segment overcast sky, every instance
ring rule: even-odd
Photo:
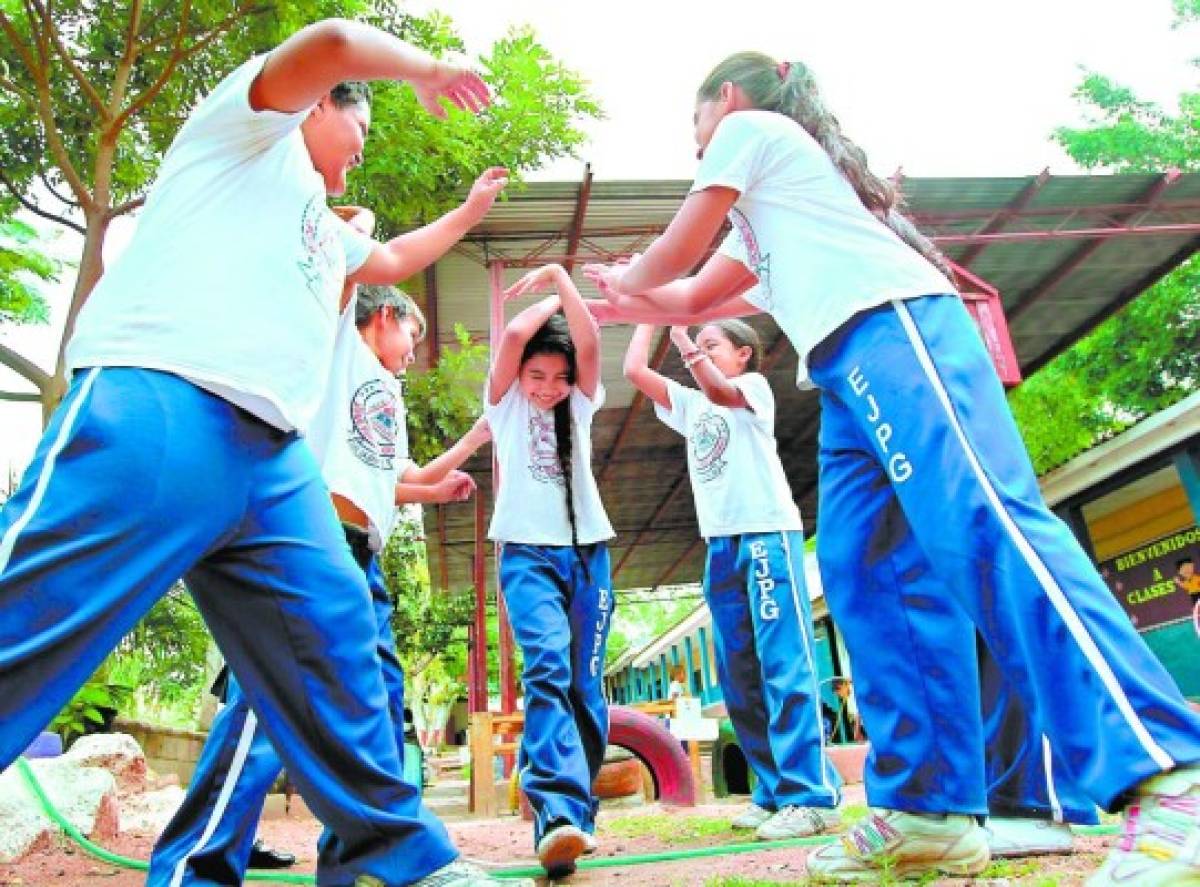
[[[683,0],[612,0],[596,4],[549,0],[412,0],[412,11],[442,10],[453,18],[471,53],[480,53],[515,24],[530,24],[557,58],[584,74],[607,117],[588,127],[590,138],[579,159],[560,159],[533,177],[578,180],[587,159],[598,179],[690,178],[695,164],[691,125],[695,87],[711,67],[728,53],[751,48],[810,65],[847,134],[865,148],[875,171],[888,175],[901,166],[907,176],[980,176],[1033,175],[1046,166],[1059,175],[1077,171],[1049,137],[1056,126],[1081,122],[1072,94],[1084,67],[1110,75],[1143,97],[1173,109],[1179,92],[1197,88],[1195,69],[1187,64],[1197,53],[1197,26],[1171,31],[1170,0],[1009,0],[983,3],[976,0],[845,0],[841,3]],[[0,474],[23,469],[32,454],[41,425],[35,404],[0,404]],[[65,296],[55,291],[51,327],[1,330],[0,340],[46,368],[53,366]],[[78,255],[78,238],[67,232],[54,248],[72,259]],[[0,367],[0,389],[26,389],[24,383]]]

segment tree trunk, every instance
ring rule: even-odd
[[[102,247],[110,222],[106,210],[87,213],[85,240],[75,287],[65,320],[57,357],[55,371],[46,388],[42,388],[43,420],[47,424],[50,416],[64,395],[67,387],[64,362],[65,350],[73,333],[76,320],[80,311],[103,273]]]

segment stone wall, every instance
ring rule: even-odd
[[[150,769],[161,776],[175,774],[182,785],[187,785],[191,778],[207,733],[152,725],[137,721],[119,718],[114,722],[113,731],[132,735],[141,746]]]

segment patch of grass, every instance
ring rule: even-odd
[[[721,817],[649,814],[627,816],[610,820],[599,825],[599,831],[605,836],[628,838],[652,837],[667,845],[734,843],[753,839],[753,832],[738,833],[731,829],[729,819]]]
[[[1020,878],[1038,874],[1040,869],[1038,861],[1031,859],[995,859],[977,878]]]

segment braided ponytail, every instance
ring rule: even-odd
[[[946,259],[915,227],[901,212],[901,201],[894,184],[871,173],[865,152],[842,132],[840,123],[824,103],[811,70],[801,62],[775,62],[770,56],[755,52],[742,52],[730,56],[715,67],[704,80],[698,92],[698,101],[710,101],[718,98],[722,83],[729,82],[738,86],[757,109],[783,114],[799,123],[822,148],[853,188],[863,205],[902,240],[948,277],[953,276]]]

